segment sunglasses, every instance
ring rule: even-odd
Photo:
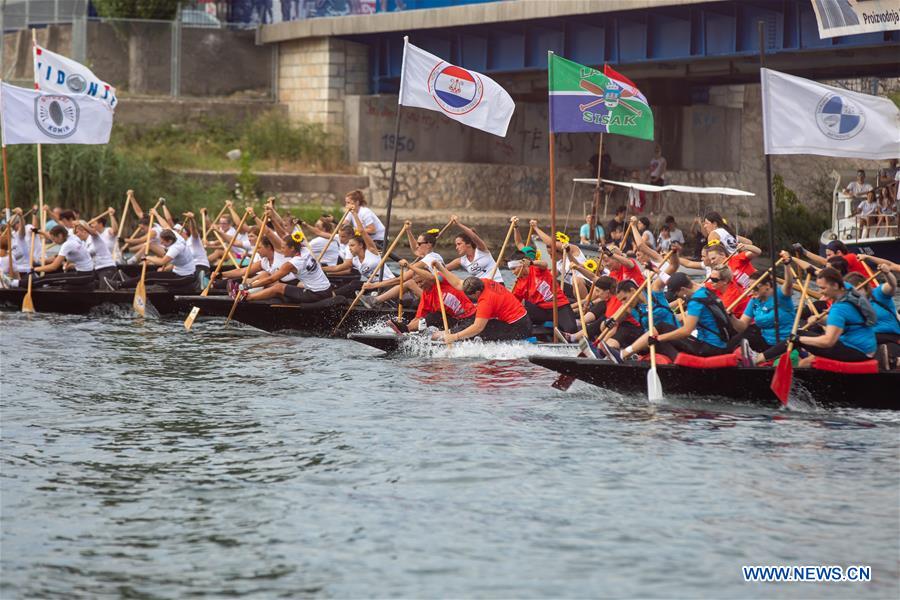
[[[428,242],[424,241],[417,241],[417,246],[419,246],[423,245],[428,244]]]
[[[716,278],[710,277],[709,280],[710,282],[715,283],[722,281],[722,279],[720,278]]]

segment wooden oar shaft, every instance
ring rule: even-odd
[[[575,290],[576,302],[583,336],[587,341],[588,335],[585,320],[584,310],[582,305],[582,301],[580,293],[580,288],[573,275],[572,284]],[[570,264],[570,270],[572,268]]]
[[[346,211],[332,232],[326,244],[320,253],[317,258],[317,262],[320,262],[336,236],[347,217],[350,211]]]
[[[397,318],[398,320],[402,319],[403,311],[404,278],[405,270],[401,264],[400,269],[400,279],[398,301],[398,311]]]
[[[387,260],[399,241],[407,231],[408,227],[405,223],[404,225],[395,237],[393,241],[382,257],[379,263],[366,280],[365,284],[369,283],[377,275],[381,272],[382,267]],[[351,304],[346,311],[337,325],[332,332],[332,336],[338,331],[345,320],[365,292],[365,285],[363,285]]]
[[[253,247],[250,259],[241,280],[241,285],[245,284],[248,278],[250,272],[250,268],[255,260],[260,243],[265,235],[266,231],[266,221],[264,221],[260,229],[258,237]],[[232,318],[237,306],[241,299],[241,295],[239,292],[235,297],[231,308],[225,323],[226,326]]]
[[[803,286],[800,300],[795,315],[791,333],[792,338],[796,334],[798,329],[802,311],[807,296],[807,292],[811,276],[811,274],[807,273]],[[786,353],[788,360],[793,349],[793,339],[788,341]]]
[[[726,313],[730,313],[734,308],[762,282],[771,275],[772,270],[766,270],[762,275],[755,280],[733,301],[726,307]],[[784,260],[780,259],[774,264],[777,266],[781,264]]]
[[[490,274],[488,278],[493,280],[498,268],[501,261],[507,245],[515,227],[518,221],[514,220],[511,222],[504,240],[499,253],[496,258],[495,265]]]
[[[436,234],[436,238],[439,239],[453,223],[452,219]]]
[[[223,260],[220,260],[211,276],[210,281],[206,287],[201,293],[201,296],[207,296],[213,284],[215,277],[220,273],[221,269],[225,262],[223,255]],[[226,247],[225,254],[229,254],[232,246],[237,236],[234,236],[229,242]],[[240,223],[242,225],[250,213],[248,209],[244,215]]]
[[[622,250],[627,242],[628,236],[633,226],[633,222],[629,221],[624,233],[622,239],[619,244],[619,249]]]
[[[219,212],[215,218],[209,224],[209,229],[204,232],[203,242],[206,242],[208,237],[209,232],[217,223],[219,219],[226,210],[227,210],[228,206],[226,203]],[[243,223],[243,220],[240,222]]]
[[[617,321],[624,314],[626,310],[630,310],[632,304],[641,292],[647,287],[649,279],[645,279],[643,283],[636,289],[626,302],[621,305],[616,311],[613,316],[612,319]],[[612,334],[613,328],[609,328],[603,332],[600,337],[600,341],[604,341]]]
[[[445,341],[448,346],[452,345],[448,338],[450,334],[447,316],[441,288],[440,279],[437,270],[434,270],[433,273],[441,312],[445,335]]]
[[[239,263],[229,249],[223,255],[220,259],[220,263],[230,259],[235,268],[241,268]],[[213,230],[213,234],[215,235],[219,242],[224,248],[226,245],[223,238],[221,236],[218,231]],[[233,241],[236,237],[236,236],[232,238]]]

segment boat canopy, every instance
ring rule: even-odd
[[[755,196],[754,193],[737,189],[725,187],[700,187],[680,185],[670,185],[660,186],[635,182],[623,182],[606,179],[601,179],[602,182],[617,186],[636,189],[640,191],[653,192],[673,191],[683,193],[706,194],[714,194],[734,196]],[[597,178],[574,178],[573,183],[583,183],[593,185],[597,185]]]

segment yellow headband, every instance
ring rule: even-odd
[[[426,234],[437,234],[441,231],[440,230],[436,228],[434,228],[427,230]]]

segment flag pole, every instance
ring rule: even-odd
[[[42,146],[39,142],[37,145],[37,167],[39,203],[40,225],[42,233],[46,228],[46,218],[44,210],[43,178],[42,167]],[[32,54],[33,72],[35,89],[39,89],[38,82],[38,75],[34,68],[34,56],[36,44],[36,29],[32,28]],[[43,267],[46,263],[46,245],[42,237],[41,242],[41,264]]]
[[[591,230],[589,235],[589,239],[591,243],[597,242],[596,236],[597,222],[599,205],[601,194],[601,183],[602,161],[603,138],[604,133],[600,132],[598,151],[597,183],[595,189],[592,205],[592,221]]]
[[[11,278],[13,274],[12,245],[12,238],[11,234],[12,228],[10,208],[10,200],[9,183],[7,167],[7,154],[6,145],[2,143],[2,166],[4,185],[5,211],[6,215],[7,244],[9,253],[9,274]]]
[[[558,320],[557,288],[558,284],[556,241],[556,214],[555,191],[555,142],[553,130],[552,106],[548,112],[549,146],[549,177],[551,242],[550,246],[552,281],[552,303],[553,309],[552,314],[554,331],[553,336],[555,339]],[[554,55],[553,51],[548,51],[548,77],[552,90],[552,60]]]
[[[769,238],[769,251],[771,263],[770,272],[771,282],[777,282],[775,269],[776,263],[776,256],[774,222],[774,205],[770,155],[765,152],[765,136],[764,138],[765,168],[767,187],[767,203]],[[765,22],[760,20],[758,26],[760,69],[760,82],[762,85],[762,70],[765,66]],[[776,284],[774,302],[775,309],[773,313],[775,334],[775,342],[778,343],[780,337],[777,294],[778,290]]]
[[[406,52],[408,41],[408,36],[404,36],[404,45],[401,69],[400,87],[398,96],[397,113],[395,124],[394,143],[391,171],[385,222],[385,229],[384,248],[389,248],[390,232],[390,226],[396,178],[396,168],[398,159],[399,145],[399,138],[401,122],[404,80],[403,77],[405,69],[406,57]],[[384,269],[383,263],[379,273],[379,281],[383,281]]]

